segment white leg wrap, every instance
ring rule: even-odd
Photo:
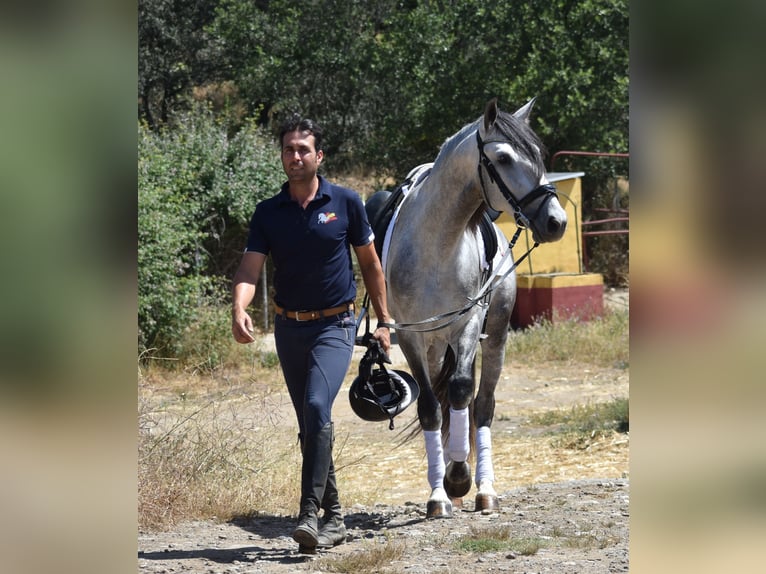
[[[441,430],[434,431],[423,431],[428,464],[428,481],[431,489],[442,488],[445,471],[444,457],[441,439]]]
[[[477,462],[475,480],[476,486],[480,485],[482,481],[494,482],[494,474],[492,460],[491,433],[489,427],[484,426],[477,429],[476,443],[477,453]]]
[[[450,460],[457,462],[463,462],[467,460],[470,451],[469,436],[469,408],[457,410],[450,409],[450,425],[449,446],[448,450]]]

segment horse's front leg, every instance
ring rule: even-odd
[[[441,408],[430,384],[421,385],[421,391],[418,400],[418,417],[423,431],[428,467],[427,476],[431,491],[427,504],[427,518],[445,518],[452,517],[453,513],[452,503],[444,488],[445,466],[441,427],[442,423]]]
[[[475,499],[475,510],[487,514],[499,511],[499,500],[494,487],[495,480],[492,457],[491,426],[495,403],[494,398],[494,385],[486,385],[483,377],[474,406],[474,414],[477,426],[476,437],[476,470],[475,481],[477,488],[477,493]],[[492,391],[486,392],[486,387],[492,386]]]
[[[453,515],[452,502],[446,493],[443,485],[445,472],[444,452],[442,440],[442,413],[439,401],[431,384],[431,378],[432,374],[428,366],[426,346],[420,338],[403,335],[399,339],[399,345],[404,354],[411,369],[413,377],[418,381],[420,392],[417,403],[417,412],[420,425],[423,432],[427,462],[428,466],[427,477],[431,491],[427,504],[427,518],[447,518]],[[433,369],[438,373],[438,366]]]
[[[448,459],[446,466],[444,484],[447,494],[454,499],[463,498],[471,489],[471,470],[468,460],[470,452],[470,407],[475,385],[475,363],[478,334],[472,343],[465,343],[465,338],[461,339],[461,343],[457,345],[457,352],[455,370],[448,383],[449,420]]]
[[[492,457],[491,427],[495,409],[495,390],[502,371],[508,334],[508,324],[515,295],[514,283],[510,283],[507,290],[499,291],[495,299],[496,306],[490,309],[490,317],[487,324],[487,336],[482,342],[482,366],[479,386],[473,407],[474,419],[477,428],[476,435],[476,469],[475,482],[478,490],[475,499],[475,510],[487,514],[499,511],[499,500],[494,487],[495,480]]]

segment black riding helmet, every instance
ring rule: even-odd
[[[373,422],[390,420],[389,429],[394,429],[393,418],[402,412],[419,397],[419,387],[416,381],[409,373],[399,370],[387,370],[383,363],[391,361],[382,350],[377,340],[370,338],[367,343],[368,349],[360,362],[359,374],[352,383],[349,393],[350,404],[355,414],[364,420]],[[373,369],[374,363],[378,363],[378,367]]]

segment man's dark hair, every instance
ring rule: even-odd
[[[301,117],[297,112],[283,122],[280,128],[279,137],[280,147],[283,143],[283,138],[286,133],[297,131],[306,131],[312,134],[315,139],[315,147],[317,152],[322,149],[323,129],[320,125],[310,119]]]

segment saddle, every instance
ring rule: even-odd
[[[365,209],[375,237],[374,242],[375,248],[379,258],[383,259],[383,246],[386,233],[396,210],[405,197],[410,188],[429,175],[431,164],[425,164],[411,171],[407,178],[392,191],[382,190],[376,192],[365,202]],[[479,226],[485,253],[485,260],[490,266],[498,249],[497,236],[493,227],[493,221],[498,217],[500,213],[488,208],[482,215]]]
[[[405,196],[403,189],[404,184],[400,184],[393,192],[386,190],[381,190],[374,193],[365,203],[365,210],[374,234],[374,244],[378,257],[382,259],[383,245],[386,232],[396,209]]]

